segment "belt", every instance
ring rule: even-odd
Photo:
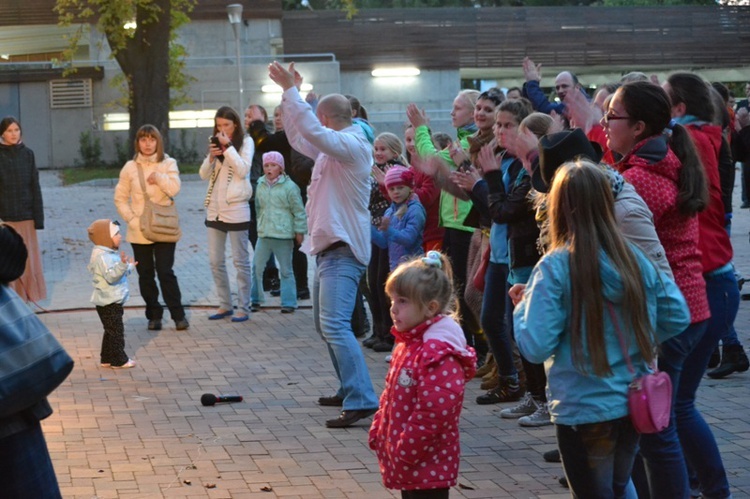
[[[339,240],[333,243],[320,252],[319,254],[323,254],[334,250],[340,248],[348,246],[345,242]]]

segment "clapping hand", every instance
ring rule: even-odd
[[[415,129],[420,126],[428,124],[428,120],[426,114],[424,110],[418,108],[415,103],[410,103],[407,107],[406,111],[408,120]]]
[[[294,68],[294,62],[290,63],[289,68],[284,68],[281,64],[274,60],[269,66],[269,77],[285,91],[294,86],[295,86],[298,80],[301,87],[302,77],[296,71]]]
[[[473,188],[477,181],[481,180],[481,177],[477,169],[471,166],[466,171],[456,171],[451,173],[451,180],[460,188],[468,192],[472,191]]]

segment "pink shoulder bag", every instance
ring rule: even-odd
[[[672,397],[672,387],[671,380],[667,373],[658,370],[656,358],[650,368],[655,372],[636,378],[630,383],[628,391],[628,403],[631,420],[635,429],[640,433],[647,434],[658,433],[667,427],[670,420]],[[611,304],[607,303],[611,318],[617,332],[618,338],[630,372],[635,376],[635,372],[628,353],[626,344]]]

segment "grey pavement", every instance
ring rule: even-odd
[[[206,257],[202,202],[206,184],[196,180],[184,180],[178,203],[185,235],[177,247],[175,267],[192,327],[179,333],[168,320],[163,331],[148,331],[135,276],[130,278],[131,298],[125,313],[126,349],[139,364],[132,370],[115,371],[98,367],[101,327],[90,299],[91,289],[86,267],[91,249],[85,230],[95,218],[119,218],[112,202],[112,183],[61,187],[54,172],[42,173],[47,228],[39,233],[49,297],[39,304],[48,312],[39,315],[77,361],[72,375],[49,397],[55,412],[43,425],[64,498],[146,498],[175,497],[246,498],[253,497],[324,498],[399,497],[382,486],[375,456],[367,447],[368,419],[349,429],[326,429],[322,422],[337,415],[337,409],[317,406],[317,397],[333,394],[336,384],[328,353],[314,329],[308,301],[295,314],[281,315],[274,300],[246,323],[206,320],[217,301]],[[477,380],[467,386],[461,425],[462,451],[459,485],[451,491],[452,497],[481,498],[563,498],[569,495],[556,481],[562,474],[560,466],[543,462],[542,453],[555,447],[553,427],[526,429],[499,417],[499,411],[509,405],[479,406],[473,401],[481,392]],[[704,379],[699,394],[699,407],[712,427],[719,444],[735,498],[750,497],[750,372],[719,381]],[[733,233],[738,270],[750,277],[750,210],[737,210]],[[381,391],[387,368],[383,354],[364,351],[376,390]],[[242,394],[244,402],[204,407],[199,402],[202,393]],[[750,306],[743,300],[736,326],[744,344],[750,343]]]

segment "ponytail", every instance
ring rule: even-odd
[[[682,164],[679,179],[679,190],[677,200],[677,207],[681,214],[688,216],[693,216],[707,208],[709,200],[708,188],[705,170],[688,130],[680,124],[674,124],[671,133],[670,146]]]

